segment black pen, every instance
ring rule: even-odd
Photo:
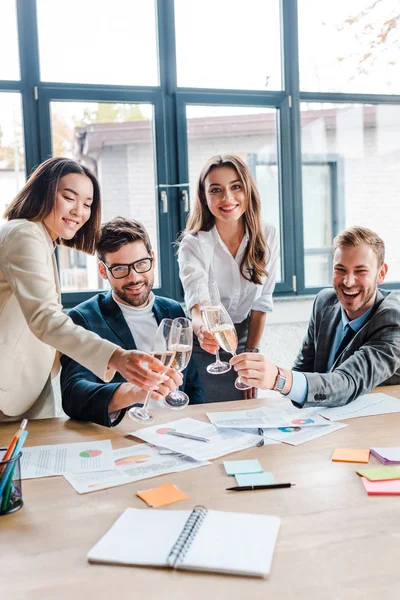
[[[246,491],[257,490],[270,489],[285,488],[289,488],[293,486],[295,486],[295,484],[289,483],[278,483],[274,484],[263,485],[243,486],[239,486],[230,488],[226,488],[226,491]]]

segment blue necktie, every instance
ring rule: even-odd
[[[345,330],[347,327],[347,330],[335,354],[334,359],[334,363],[341,354],[346,347],[350,342],[355,335],[356,332],[351,328],[349,324],[347,324]]]

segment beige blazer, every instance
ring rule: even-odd
[[[114,371],[107,369],[109,359],[118,346],[77,325],[62,311],[58,278],[53,243],[43,224],[23,219],[10,220],[0,227],[0,421],[29,412],[35,417],[54,416],[54,409],[48,406],[53,403],[50,387],[45,386],[56,360],[56,349],[67,355],[90,370],[106,382],[114,376]],[[48,389],[48,402],[40,395]],[[38,411],[34,412],[36,402]]]

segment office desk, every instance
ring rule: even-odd
[[[296,447],[280,444],[252,448],[229,456],[236,459],[258,458],[266,471],[272,471],[278,481],[295,482],[296,488],[232,493],[224,491],[233,480],[225,475],[222,464],[224,457],[213,461],[210,466],[159,477],[80,496],[62,477],[23,481],[24,508],[14,514],[0,517],[0,599],[64,600],[122,600],[136,598],[198,600],[260,598],[305,600],[392,599],[400,597],[400,497],[368,497],[355,471],[357,465],[330,462],[334,447],[359,447],[399,445],[400,441],[400,413],[349,420],[347,428]],[[281,516],[282,523],[269,580],[147,568],[89,565],[86,560],[87,552],[109,528],[126,507],[146,508],[144,503],[135,496],[136,491],[172,481],[190,495],[190,499],[170,506],[165,510],[190,509],[199,502],[214,510],[257,512]],[[124,435],[138,427],[127,416],[121,425],[111,430],[96,425],[60,419],[33,421],[29,424],[29,445],[111,439],[114,449],[138,442]],[[270,399],[189,407],[180,413],[165,409],[157,411],[157,422],[162,423],[186,416],[207,420],[204,412],[256,407],[277,402]],[[2,424],[0,428],[0,443],[6,445],[15,429],[15,424]],[[380,389],[400,398],[400,385]],[[378,462],[371,456],[370,465]]]

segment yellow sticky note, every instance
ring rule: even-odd
[[[368,463],[370,450],[368,449],[344,449],[340,448],[335,450],[332,457],[332,461],[343,462]]]
[[[188,494],[182,491],[173,484],[169,483],[161,486],[138,492],[136,495],[146,502],[151,507],[159,507],[163,506],[189,498]]]

